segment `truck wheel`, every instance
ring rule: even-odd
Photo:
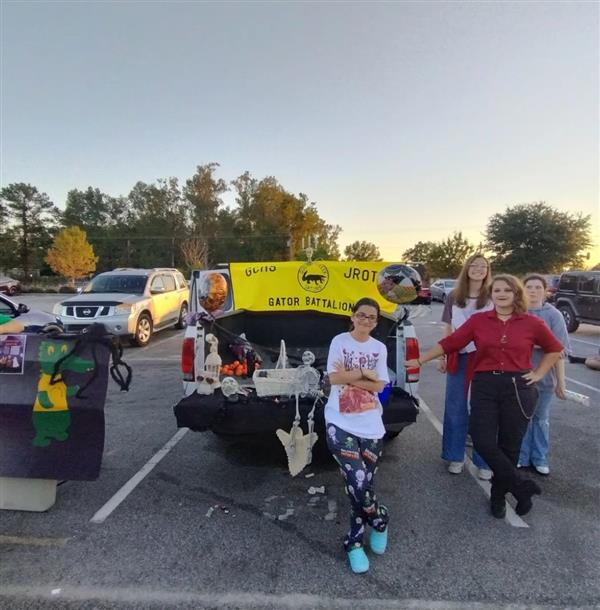
[[[443,304],[445,304],[446,300],[446,294],[444,293],[442,293],[441,298],[442,299],[440,299]]]
[[[176,322],[175,328],[179,329],[183,329],[186,327],[185,316],[186,318],[188,312],[188,308],[187,303],[183,303],[181,306],[179,317],[177,323]]]
[[[562,304],[558,306],[558,309],[562,314],[565,321],[566,327],[569,333],[575,332],[579,326],[579,322],[576,320],[575,315],[570,305]]]
[[[131,344],[138,347],[143,347],[147,345],[152,335],[153,329],[152,321],[149,315],[144,313],[139,316],[136,326],[135,334],[131,339]]]

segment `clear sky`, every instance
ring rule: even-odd
[[[477,243],[489,217],[510,205],[542,200],[563,211],[591,213],[595,243],[600,244],[599,177],[599,6],[598,2],[218,2],[16,2],[2,0],[2,86],[1,183],[31,182],[63,208],[67,190],[91,185],[113,195],[127,194],[135,182],[175,176],[185,181],[200,163],[220,162],[220,177],[230,180],[248,169],[257,179],[273,174],[289,192],[305,192],[328,222],[342,225],[341,247],[359,238],[376,243],[387,260],[400,259],[403,251],[420,240],[439,240],[459,229]],[[600,262],[600,247],[591,256]]]

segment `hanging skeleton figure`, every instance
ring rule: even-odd
[[[213,334],[209,333],[205,338],[206,342],[210,345],[210,350],[205,360],[204,366],[204,370],[200,371],[196,377],[197,383],[197,393],[207,395],[213,394],[214,390],[220,387],[220,382],[219,377],[222,360],[218,353],[218,347],[219,341]]]
[[[307,417],[308,432],[305,436],[300,423],[299,400],[299,392],[295,394],[296,409],[296,414],[291,429],[289,433],[281,429],[276,430],[276,434],[285,449],[288,460],[288,467],[292,477],[298,475],[312,460],[312,449],[318,439],[318,435],[314,430],[314,413],[317,403],[322,399],[322,394],[317,395],[314,401],[313,406]]]

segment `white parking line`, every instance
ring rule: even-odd
[[[158,607],[169,608],[184,607],[225,609],[230,608],[254,610],[258,608],[278,608],[286,610],[352,610],[356,608],[367,610],[540,610],[557,609],[565,605],[508,602],[452,601],[445,599],[427,599],[367,598],[356,596],[349,598],[335,597],[326,595],[294,592],[288,593],[241,592],[235,591],[220,592],[188,591],[151,588],[142,586],[120,587],[87,586],[56,582],[56,584],[43,586],[33,584],[23,585],[5,585],[0,592],[0,605],[5,596],[12,600],[12,608],[17,605],[15,598],[20,601],[19,607],[27,607],[22,600],[36,600],[35,607],[50,607],[42,604],[46,601],[64,606],[90,607],[90,600],[97,600],[101,606],[119,607],[123,605],[150,608]]]
[[[565,376],[566,380],[577,385],[579,385],[596,392],[600,393],[600,389],[597,387],[592,386]]]
[[[189,430],[188,428],[182,428],[128,481],[118,490],[116,494],[97,511],[93,516],[90,521],[94,523],[102,523],[126,498],[135,488],[171,450]]]
[[[490,490],[491,486],[489,482],[480,480],[477,475],[477,469],[468,456],[465,456],[465,461],[469,473],[484,492],[487,497],[490,498]],[[419,398],[420,406],[435,429],[436,429],[441,436],[443,432],[443,426],[439,419],[434,415],[429,407],[422,398]],[[508,503],[506,505],[506,515],[505,519],[511,526],[521,528],[529,528],[528,524],[521,519],[514,511]]]

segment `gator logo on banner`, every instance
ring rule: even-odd
[[[377,301],[384,312],[394,312],[396,305],[385,298],[378,289],[378,279],[389,263],[384,262],[328,261],[315,261],[309,264],[303,261],[234,263],[229,264],[235,308],[253,311],[300,311],[311,310],[344,315],[350,315],[353,304],[362,297],[370,297]]]
[[[302,265],[298,271],[298,282],[303,289],[309,292],[317,293],[322,291],[326,287],[329,280],[329,272],[325,264],[316,262],[313,263]]]

